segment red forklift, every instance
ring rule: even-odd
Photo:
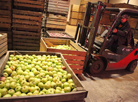
[[[138,10],[131,9],[115,8],[107,8],[105,4],[99,1],[98,3],[94,3],[88,2],[86,10],[85,15],[83,22],[83,24],[78,24],[76,32],[75,39],[76,43],[86,50],[87,52],[87,54],[85,60],[84,71],[88,71],[90,74],[99,73],[105,70],[113,70],[126,69],[131,72],[133,72],[135,69],[137,65],[138,53],[138,43],[134,38],[134,42],[136,42],[133,47],[127,46],[129,45],[123,46],[118,46],[116,50],[116,52],[114,52],[110,49],[106,49],[105,46],[107,42],[112,34],[112,32],[122,15],[126,14],[131,17],[137,17],[138,15]],[[103,15],[105,11],[110,11],[114,13],[116,15],[114,20],[108,29],[108,32],[104,35],[106,36],[102,37],[103,41],[98,41],[96,38],[100,20],[102,19],[102,15]],[[90,26],[89,25],[88,27],[90,18],[91,14],[93,16],[93,20]]]

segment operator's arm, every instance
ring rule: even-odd
[[[130,26],[127,22],[127,24],[124,28],[123,26],[123,29],[117,29],[116,34],[120,36],[126,36],[130,30]]]

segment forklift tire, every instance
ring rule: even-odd
[[[134,72],[134,71],[137,66],[137,60],[133,60],[135,61],[130,62],[127,67],[126,70],[128,70],[130,72]]]
[[[101,60],[95,60],[94,62],[93,60],[91,67],[90,65],[89,72],[92,74],[94,74],[102,72],[104,69],[104,62]]]

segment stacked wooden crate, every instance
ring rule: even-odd
[[[0,57],[7,52],[7,34],[5,33],[0,33]]]
[[[51,0],[47,1],[48,3],[47,16],[46,14],[47,18],[46,27],[47,30],[52,30],[50,29],[54,30],[52,29],[57,30],[65,30],[67,21],[67,17],[69,6],[69,1],[67,0]]]
[[[82,25],[83,21],[84,18],[87,5],[88,1],[89,2],[95,3],[99,1],[97,0],[81,0],[79,10],[78,19],[78,23],[81,23]],[[107,10],[102,18],[102,21],[100,23],[104,24],[103,23],[106,25],[111,23],[110,22],[109,19],[107,20],[109,21],[106,20],[105,22],[105,19],[109,18],[109,14],[110,16],[110,14]],[[112,4],[106,3],[105,4],[105,0],[99,0],[101,1],[108,7],[112,7]],[[93,15],[91,15],[89,24],[91,24],[91,23],[93,19]]]
[[[12,47],[12,41],[11,26],[11,16],[12,4],[12,0],[0,0],[0,32],[2,32],[7,33],[8,39],[8,49],[10,49],[11,51]]]
[[[78,22],[78,18],[79,10],[79,5],[72,4],[71,6],[70,15],[69,24],[71,25],[75,25],[76,26]]]
[[[13,17],[12,22],[13,42],[13,49],[16,50],[27,50],[38,51],[40,48],[41,29],[42,21],[41,22],[42,17],[42,13],[38,11],[42,11],[44,6],[44,0],[26,0],[28,1],[20,0],[14,0],[14,1]]]

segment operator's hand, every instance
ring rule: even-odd
[[[113,33],[117,33],[117,29],[115,27],[113,30]]]

